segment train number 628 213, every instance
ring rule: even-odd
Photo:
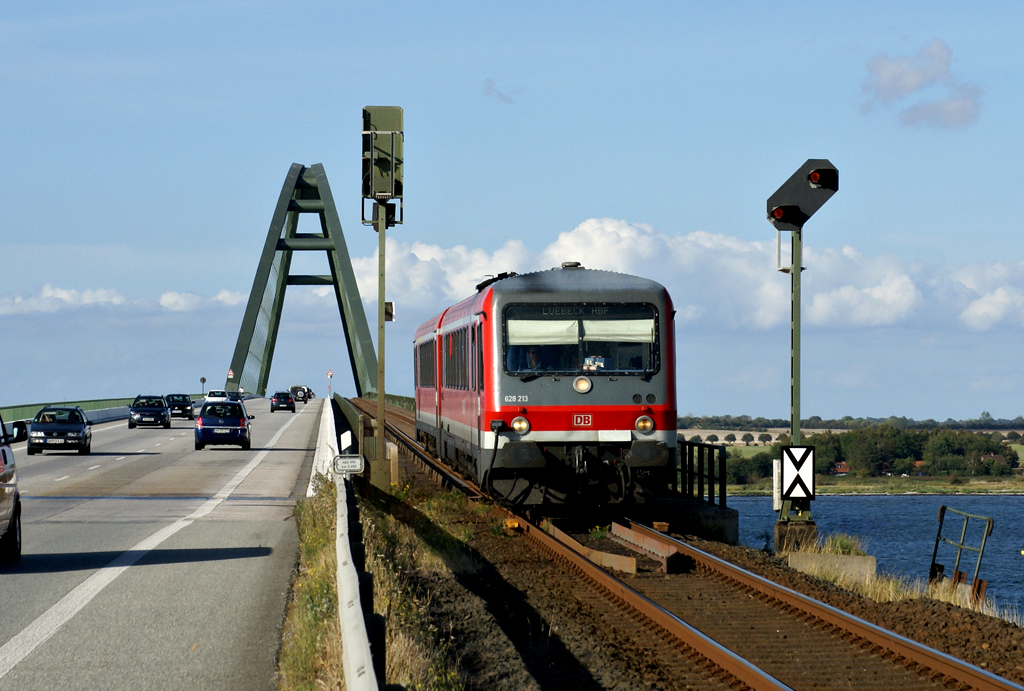
[[[527,403],[529,398],[528,395],[507,395],[503,397],[505,403]]]

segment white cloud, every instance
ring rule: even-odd
[[[82,307],[96,305],[120,305],[126,302],[125,298],[115,290],[107,289],[87,289],[82,291],[71,289],[55,288],[49,284],[45,284],[38,295],[23,297],[19,295],[11,297],[0,297],[0,314],[12,314],[36,312],[54,312],[61,309]]]
[[[419,323],[474,292],[477,282],[503,271],[529,272],[554,268],[566,261],[578,261],[586,267],[644,276],[665,284],[676,305],[678,322],[729,328],[763,330],[786,324],[790,317],[789,278],[776,272],[774,244],[697,231],[683,236],[670,236],[647,225],[606,218],[586,220],[574,229],[560,234],[550,245],[533,254],[517,241],[509,241],[492,254],[480,249],[388,241],[388,299],[397,302],[405,323]],[[820,250],[805,245],[804,297],[810,324],[833,327],[867,327],[896,324],[911,317],[925,298],[910,272],[895,256],[865,257],[852,247]],[[360,291],[371,322],[376,309],[377,259],[373,256],[353,260]]]
[[[887,105],[937,83],[954,84],[950,67],[952,51],[941,39],[933,39],[914,56],[903,56],[891,57],[885,54],[872,58],[867,65],[869,77],[864,86],[864,91],[871,95],[873,101]]]
[[[906,126],[922,125],[950,129],[962,129],[975,123],[979,118],[982,89],[974,83],[958,83],[951,71],[952,50],[941,39],[932,39],[916,55],[891,57],[884,54],[871,59],[867,65],[869,75],[862,89],[871,97],[862,104],[861,111],[867,114],[875,104],[891,106],[914,94],[931,93],[934,98],[924,98],[899,112],[899,121]]]
[[[246,294],[236,291],[231,291],[224,289],[219,292],[213,299],[229,306],[233,306],[241,303],[247,300],[248,296]]]
[[[1011,287],[999,287],[974,301],[960,313],[960,320],[971,329],[978,331],[985,331],[1005,319],[1010,318],[1020,319],[1024,314],[1024,293],[1019,288]]]
[[[195,310],[203,303],[203,298],[198,295],[191,293],[165,292],[159,297],[159,304],[165,309],[174,312],[190,312]]]
[[[975,123],[979,118],[981,89],[977,85],[963,84],[945,99],[934,101],[922,101],[902,111],[899,118],[903,124],[913,126],[922,124],[932,127],[951,129],[959,129],[967,127]]]
[[[247,300],[248,295],[235,291],[224,290],[219,291],[214,297],[205,297],[189,292],[182,293],[171,291],[163,293],[159,299],[159,303],[164,309],[174,312],[193,312],[205,306],[209,306],[219,303],[220,305],[235,306]]]
[[[805,249],[805,264],[809,269],[805,284],[810,303],[807,309],[808,323],[820,325],[869,326],[892,325],[908,318],[923,300],[921,292],[900,260],[892,256],[884,255],[868,258],[852,247],[846,246],[839,250],[832,249],[818,250],[811,248]]]

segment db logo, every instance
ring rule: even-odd
[[[573,427],[593,427],[592,416],[588,414],[573,414]]]

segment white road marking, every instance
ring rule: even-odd
[[[99,465],[94,465],[96,466],[89,467],[88,470],[92,470],[102,467]]]
[[[122,460],[126,457],[124,456],[120,457],[119,457],[114,460]]]
[[[159,442],[155,443],[155,446],[160,446],[161,444],[162,443]]]
[[[136,453],[143,453],[147,450],[145,449],[141,449]]]
[[[59,482],[69,478],[72,476],[64,476],[54,480],[55,482]]]
[[[267,445],[214,496],[189,515],[162,529],[138,543],[93,574],[0,648],[0,679],[4,678],[18,663],[51,637],[114,580],[151,550],[182,529],[207,515],[232,494],[235,490],[269,453],[296,417],[289,420],[274,436]]]

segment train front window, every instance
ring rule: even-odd
[[[650,304],[534,304],[509,305],[504,312],[505,369],[510,375],[526,375],[539,373],[570,374],[577,373],[635,375],[652,374],[659,369],[658,357],[657,312]]]

